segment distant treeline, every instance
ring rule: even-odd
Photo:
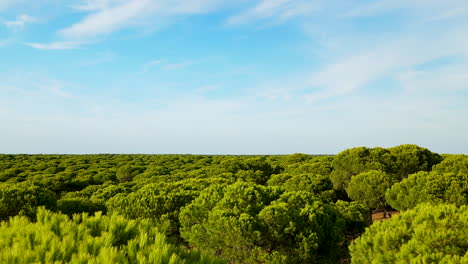
[[[468,155],[441,155],[415,145],[402,145],[391,148],[355,148],[346,150],[336,155],[311,155],[301,154],[260,156],[190,155],[0,155],[0,229],[0,263],[302,263],[468,263]],[[402,212],[389,220],[372,223],[371,214],[377,211],[391,212],[395,210]]]

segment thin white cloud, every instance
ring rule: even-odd
[[[203,94],[215,91],[220,89],[223,86],[216,84],[212,85],[208,85],[200,87],[195,90],[195,92],[199,94]]]
[[[161,59],[156,59],[158,60],[153,60],[148,62],[143,65],[143,68],[142,73],[146,73],[150,71],[154,66],[159,65],[163,63],[163,60]]]
[[[185,68],[197,63],[198,62],[187,60],[188,61],[174,62],[167,62],[166,60],[162,59],[158,59],[147,62],[143,65],[141,73],[146,73],[150,71],[157,66],[161,69],[170,71],[173,70],[180,70],[185,69]]]
[[[75,6],[76,9],[93,12],[80,21],[67,28],[61,30],[59,34],[67,38],[74,38],[81,39],[99,36],[106,35],[121,29],[142,24],[148,24],[147,21],[166,20],[173,16],[196,14],[204,13],[224,6],[228,1],[224,0],[200,0],[196,1],[174,0],[155,1],[151,0],[129,0],[125,1],[119,0],[100,0],[96,2],[92,1],[84,1],[81,5]]]
[[[334,96],[346,94],[361,88],[368,83],[381,77],[394,68],[400,66],[400,63],[404,63],[400,54],[396,54],[385,48],[380,50],[371,51],[342,60],[330,65],[321,71],[314,74],[308,83],[311,87],[321,89],[306,96],[307,100],[311,101],[315,101]]]
[[[185,68],[190,66],[196,63],[197,62],[191,61],[181,61],[183,62],[173,63],[164,64],[163,69],[168,70],[180,70],[185,69]]]
[[[131,24],[133,20],[146,13],[152,8],[153,2],[150,0],[130,0],[125,3],[114,7],[101,9],[101,10],[86,17],[81,21],[71,26],[60,31],[60,34],[69,38],[85,38],[108,34],[116,30]]]
[[[106,9],[113,5],[113,4],[118,1],[114,0],[86,0],[78,4],[72,6],[74,9],[82,11],[93,11]]]
[[[29,24],[34,23],[38,21],[36,18],[26,14],[22,14],[17,16],[16,20],[8,21],[4,22],[4,25],[9,29],[13,31],[19,31],[24,29],[27,24]]]
[[[252,8],[248,10],[236,15],[231,17],[227,20],[227,24],[234,25],[240,24],[244,24],[255,20],[270,19],[276,19],[280,21],[284,21],[294,17],[301,16],[312,13],[318,9],[318,5],[316,1],[304,0],[263,0]]]
[[[468,34],[463,26],[455,26],[448,30],[444,28],[444,32],[440,31],[419,33],[398,33],[373,43],[373,47],[355,54],[351,54],[330,63],[318,71],[314,72],[307,83],[315,91],[306,95],[307,100],[314,102],[336,96],[348,95],[365,87],[372,82],[384,79],[389,80],[397,80],[410,83],[403,83],[401,87],[406,88],[423,82],[413,79],[422,74],[413,74],[411,78],[402,78],[402,73],[409,71],[415,73],[418,66],[429,63],[443,64],[436,60],[448,57],[454,57],[462,61],[467,61],[468,56]],[[466,67],[459,64],[450,69],[456,72],[458,76],[453,76],[457,83],[452,85],[457,87],[463,78],[460,78],[459,73],[465,71]],[[441,86],[441,90],[445,87],[439,82],[434,82]]]
[[[65,50],[78,49],[82,47],[84,45],[89,44],[89,42],[75,41],[57,41],[59,42],[43,43],[25,43],[25,45],[29,46],[36,49],[43,50]]]
[[[465,14],[463,10],[467,8],[467,2],[464,0],[442,0],[444,1],[436,0],[379,0],[377,1],[371,1],[364,4],[359,4],[348,12],[346,16],[356,17],[365,16],[372,16],[395,11],[402,10],[409,10],[421,15],[438,17],[442,13],[446,17],[452,17]]]

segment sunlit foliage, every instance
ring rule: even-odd
[[[422,263],[447,264],[457,264],[468,263],[468,207],[464,206],[460,207],[453,205],[437,205],[423,204],[396,217],[391,220],[375,223],[371,227],[367,229],[363,235],[354,241],[350,248],[350,252],[353,264],[409,263],[410,264]]]

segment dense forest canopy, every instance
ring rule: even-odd
[[[362,147],[345,150],[335,156],[318,156],[302,154],[270,156],[158,155],[0,155],[0,263],[293,263],[468,263],[467,211],[468,201],[468,155],[441,155],[415,145],[402,145],[391,148],[370,148]],[[389,212],[387,222],[372,222],[372,214],[380,211]]]

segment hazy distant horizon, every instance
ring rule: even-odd
[[[416,144],[438,153],[468,153],[468,1],[363,0],[338,1],[312,0],[255,0],[251,1],[205,0],[192,1],[170,0],[90,0],[46,1],[0,0],[0,153],[193,153],[222,154],[337,153],[350,147],[390,147],[402,144]]]
[[[282,156],[296,154],[305,154],[315,156],[334,156],[345,150],[344,149],[335,153],[309,153],[305,152],[277,153],[174,153],[168,152],[164,153],[152,152],[143,153],[135,152],[126,153],[122,152],[115,152],[111,153],[101,152],[78,153],[70,152],[55,153],[51,152],[49,153],[45,152],[43,153],[39,152],[31,153],[23,153],[19,152],[13,153],[8,153],[0,152],[0,155],[189,155],[198,156],[196,155],[205,156]],[[457,153],[439,152],[429,149],[433,152],[440,154],[459,154],[468,155],[468,152],[462,153]],[[369,148],[376,147],[383,147],[381,146],[373,146]],[[354,146],[357,147],[367,147],[365,146]]]

